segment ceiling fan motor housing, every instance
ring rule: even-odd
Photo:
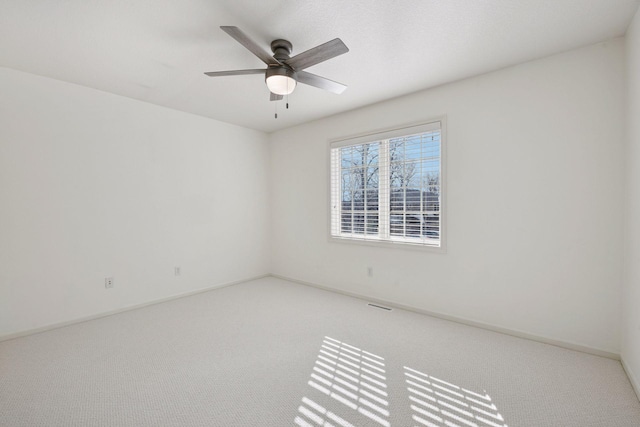
[[[272,41],[270,46],[273,53],[274,53],[273,57],[279,61],[283,61],[289,59],[290,59],[290,55],[292,50],[292,43],[286,40],[282,39],[277,39]]]
[[[265,79],[274,76],[285,76],[293,79],[297,81],[297,76],[295,71],[288,67],[283,65],[284,66],[271,66],[267,68],[265,75]]]

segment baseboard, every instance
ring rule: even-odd
[[[617,360],[622,360],[619,354],[574,343],[562,341],[503,327],[445,314],[427,310],[391,301],[374,298],[365,295],[347,291],[332,287],[275,274],[271,274],[272,277],[293,282],[304,285],[337,293],[369,301],[434,317],[458,323],[476,327],[517,337],[531,340],[563,348]]]
[[[6,335],[0,336],[0,342],[22,337],[47,331],[71,325],[101,318],[124,312],[141,308],[198,294],[213,290],[235,285],[241,283],[268,277],[270,277],[270,273],[257,276],[251,277],[240,280],[215,285],[183,293],[178,294],[163,298],[104,312],[97,314],[74,319],[68,321],[56,323],[40,327]]]
[[[622,365],[637,396],[640,401],[640,384],[637,379],[637,378],[634,373],[626,363],[622,357],[621,356],[621,361]]]
[[[346,291],[332,287],[275,274],[265,274],[216,285],[151,301],[76,319],[57,323],[6,335],[0,337],[0,342],[51,330],[120,313],[189,296],[246,282],[266,277],[272,277],[365,300],[438,318],[526,339],[616,360],[622,360],[619,354],[574,343],[556,340],[545,337],[459,317],[449,315],[377,298],[372,298],[366,295]],[[623,360],[623,365],[638,396],[640,396],[640,386],[632,372],[628,369]]]

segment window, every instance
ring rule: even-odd
[[[443,189],[442,177],[443,139],[441,121],[333,142],[330,149],[331,186],[331,237],[339,239],[407,244],[441,248],[443,240],[442,211]]]

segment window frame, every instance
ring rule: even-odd
[[[447,213],[448,209],[447,196],[447,166],[447,135],[446,116],[441,116],[427,120],[375,130],[327,140],[327,235],[328,241],[334,243],[343,243],[377,247],[394,248],[441,253],[446,253],[447,245]],[[382,240],[378,238],[356,238],[332,235],[332,218],[333,214],[332,205],[334,195],[332,193],[332,149],[347,146],[363,144],[425,132],[439,123],[440,134],[440,221],[440,246],[432,246],[414,242],[409,239]]]

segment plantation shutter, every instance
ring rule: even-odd
[[[330,222],[331,236],[336,238],[411,244],[437,247],[441,247],[442,231],[441,207],[442,203],[442,134],[440,121],[424,125],[387,131],[333,142],[330,149]]]

